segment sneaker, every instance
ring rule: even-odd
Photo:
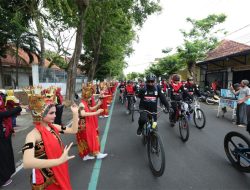
[[[12,179],[7,180],[2,186],[4,187],[7,186],[12,183]]]
[[[128,109],[126,112],[127,115],[131,113],[130,112]]]
[[[83,157],[83,161],[95,159],[95,157],[93,156],[87,155]]]
[[[105,118],[108,118],[110,116],[108,115],[104,115]]]
[[[108,154],[104,153],[98,153],[96,156],[97,159],[101,159],[105,158]]]
[[[141,136],[143,128],[139,126],[137,130],[137,136]]]
[[[104,116],[99,116],[99,118],[104,118]]]

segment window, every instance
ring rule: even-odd
[[[3,74],[4,86],[12,86],[12,80],[11,75],[9,75],[5,74],[4,76]]]

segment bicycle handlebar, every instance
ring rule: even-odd
[[[161,109],[160,107],[161,110],[158,112],[151,112],[147,110],[143,110],[137,109],[133,111],[138,111],[139,113],[144,112],[146,112],[150,114],[150,115],[154,115],[155,114],[156,115],[163,111],[162,107]]]

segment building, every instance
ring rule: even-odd
[[[200,68],[200,78],[199,82],[201,87],[209,86],[214,80],[218,81],[221,88],[228,88],[230,84],[239,83],[242,79],[246,79],[250,80],[250,46],[237,42],[230,40],[222,40],[219,44],[215,49],[207,53],[207,58],[203,61],[195,64]]]
[[[7,51],[5,57],[1,58],[0,59],[0,88],[6,89],[15,88],[16,86],[16,75],[18,71],[18,87],[20,88],[28,86],[33,85],[32,69],[32,65],[38,65],[39,62],[38,57],[35,53],[31,52],[27,52],[20,48],[18,50],[18,59],[16,63],[16,55],[15,48],[11,46],[10,46]],[[60,68],[55,65],[51,65],[51,63],[47,60],[45,60],[45,64],[44,67],[47,68],[49,67],[56,70],[61,70]],[[17,72],[15,71],[18,70]]]

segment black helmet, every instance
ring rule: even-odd
[[[180,76],[178,74],[174,74],[176,75],[173,75],[172,80],[175,81],[180,81]]]
[[[149,81],[155,81],[156,77],[154,74],[150,73],[150,74],[146,76],[146,80]]]

